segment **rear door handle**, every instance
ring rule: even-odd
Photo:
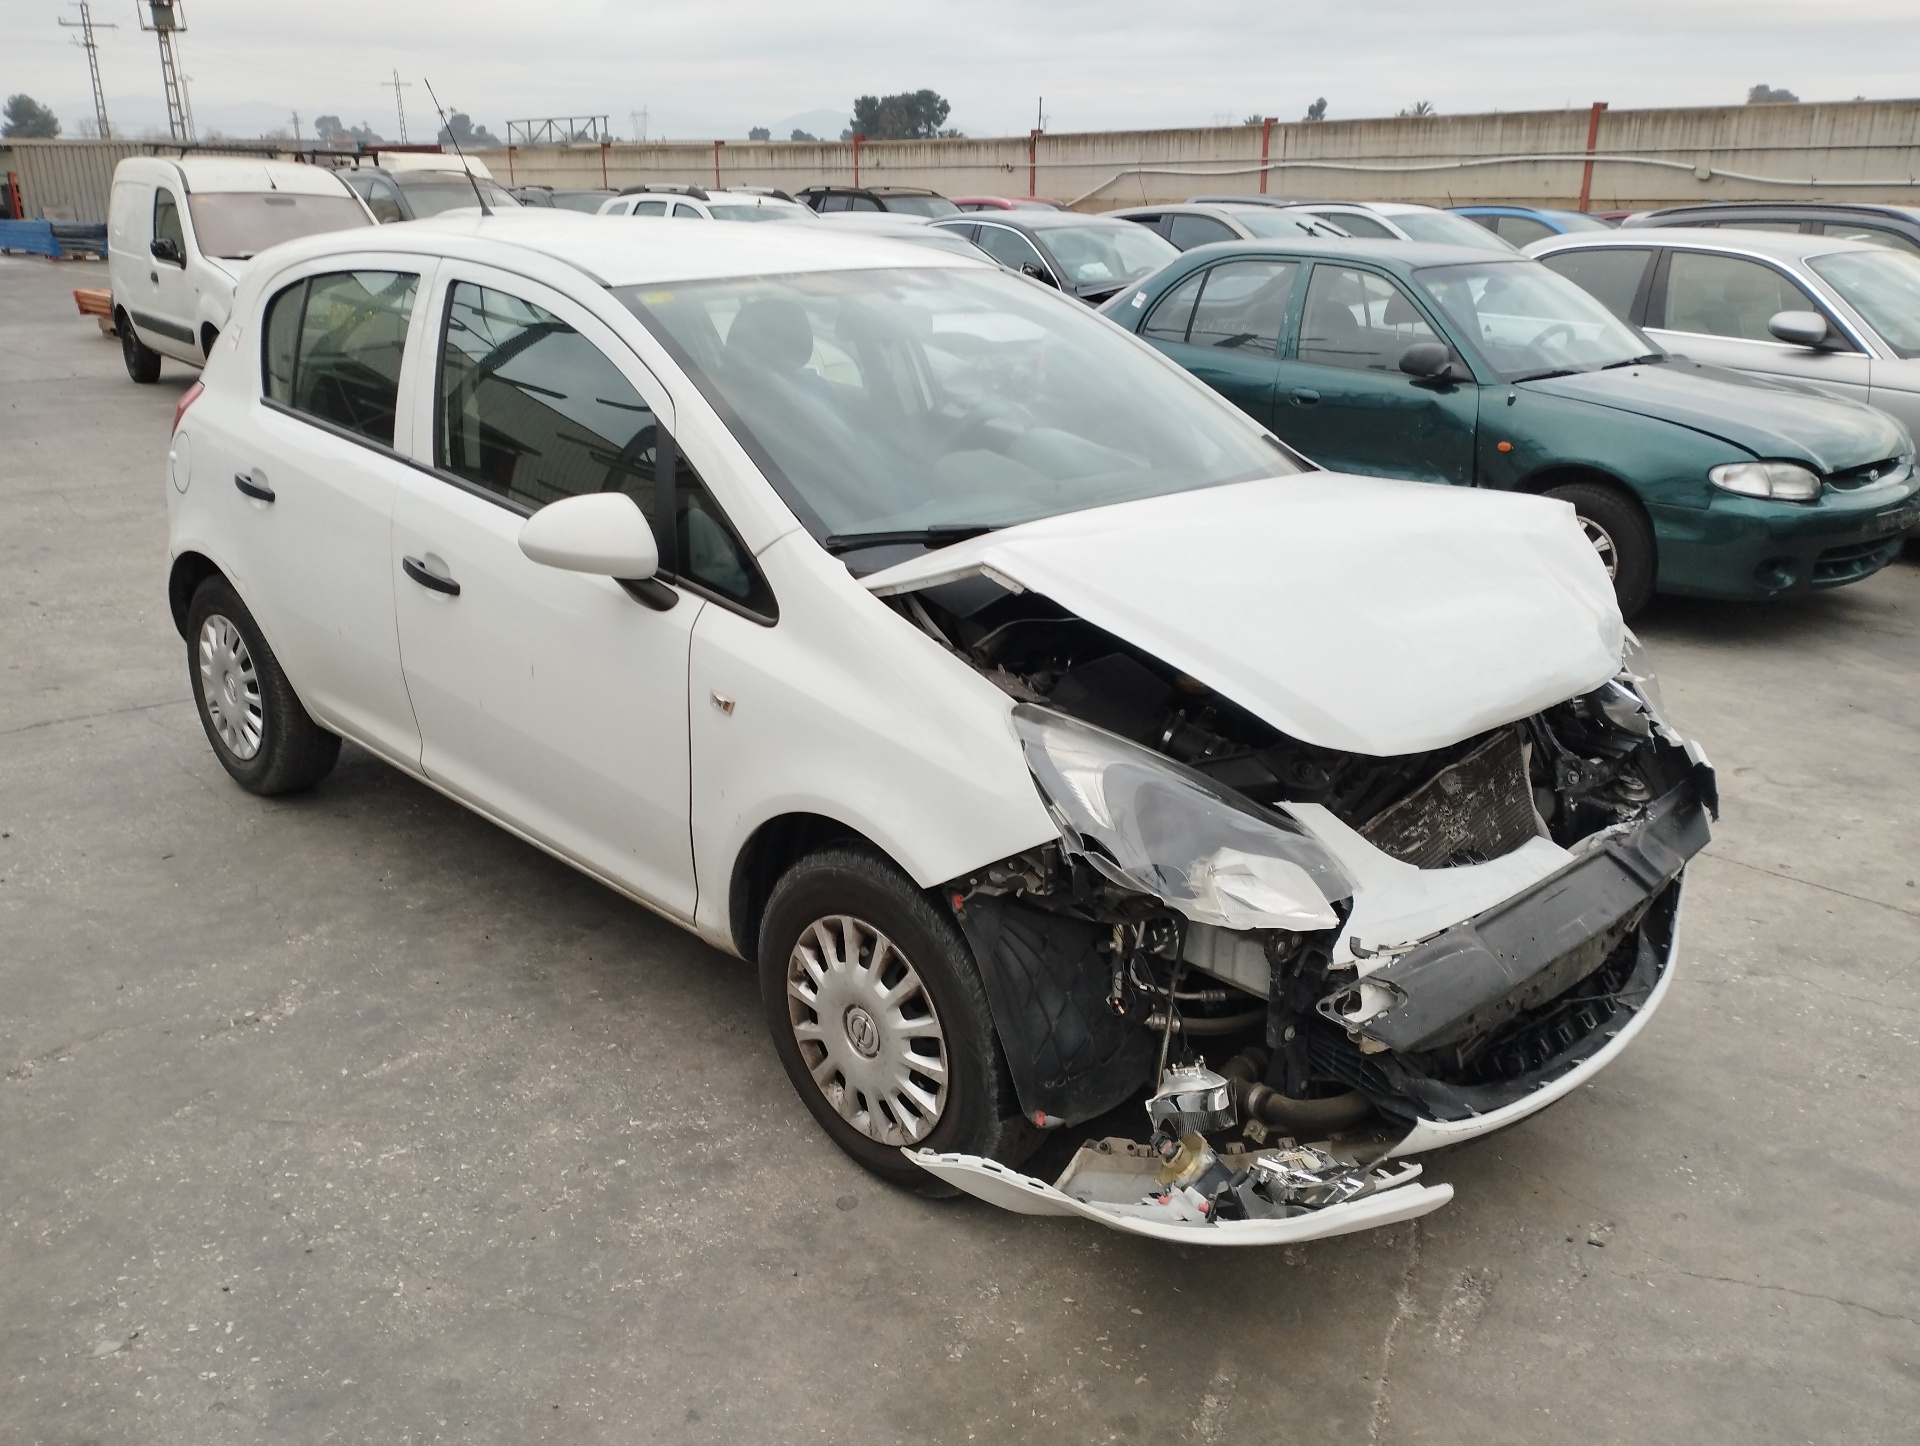
[[[235,487],[247,497],[270,504],[275,501],[276,495],[274,491],[263,479],[244,473],[237,473],[234,478]]]
[[[424,587],[451,596],[459,596],[462,587],[451,578],[439,576],[429,571],[421,560],[407,555],[403,560],[403,569],[409,577]]]
[[[1313,405],[1318,403],[1320,399],[1320,393],[1316,390],[1305,388],[1293,388],[1290,394],[1292,402],[1297,405]]]

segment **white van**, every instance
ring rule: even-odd
[[[115,171],[109,220],[109,258],[114,320],[130,377],[141,384],[157,381],[162,355],[200,366],[226,322],[238,283],[255,253],[295,237],[374,224],[370,213],[351,189],[329,170],[291,162],[230,156],[171,159],[139,157],[122,160]]]

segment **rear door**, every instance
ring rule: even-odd
[[[419,738],[401,674],[389,556],[392,511],[398,488],[415,470],[403,457],[409,443],[407,410],[399,404],[425,349],[418,297],[431,268],[420,256],[370,255],[326,258],[277,280],[251,351],[262,371],[256,397],[222,443],[220,455],[200,465],[228,512],[237,583],[305,705],[318,719],[410,769],[419,766]]]
[[[1141,331],[1142,337],[1265,425],[1273,426],[1279,348],[1294,302],[1302,263],[1285,257],[1225,261],[1194,274],[1168,292],[1148,315]]]
[[[1283,439],[1326,468],[1365,474],[1467,485],[1475,481],[1474,448],[1480,389],[1475,382],[1447,382],[1411,377],[1399,370],[1400,356],[1416,342],[1447,342],[1418,304],[1391,277],[1362,268],[1319,261],[1309,275],[1295,343],[1279,368],[1274,428]]]
[[[1666,348],[1695,360],[1761,376],[1801,382],[1864,404],[1870,400],[1870,358],[1849,339],[1834,314],[1780,267],[1756,258],[1700,250],[1665,248],[1649,300],[1646,330]],[[1836,347],[1820,351],[1779,341],[1767,330],[1770,318],[1781,311],[1810,311],[1826,317]]]

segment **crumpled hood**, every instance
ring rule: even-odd
[[[1199,680],[1294,738],[1331,748],[1387,757],[1445,746],[1597,687],[1618,672],[1625,631],[1605,572],[1567,504],[1514,494],[1315,472],[1112,505],[1021,524],[932,552],[861,579],[877,595],[905,592],[979,573],[1041,595]]]
[[[1520,389],[1576,400],[1679,424],[1738,446],[1761,458],[1805,461],[1823,473],[1844,470],[1912,450],[1898,422],[1872,407],[1786,382],[1777,382],[1681,359],[1669,361],[1518,383]]]

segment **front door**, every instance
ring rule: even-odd
[[[1479,401],[1478,384],[1411,377],[1399,370],[1399,359],[1412,344],[1445,341],[1412,298],[1387,276],[1357,268],[1320,261],[1310,273],[1293,355],[1280,363],[1274,428],[1283,439],[1323,466],[1340,471],[1469,486],[1474,480],[1474,443]]]
[[[401,459],[410,420],[397,405],[409,373],[422,361],[424,333],[418,310],[421,259],[372,255],[350,259],[331,257],[269,298],[262,329],[260,388],[229,432],[231,449],[197,462],[203,486],[218,488],[237,542],[231,553],[251,570],[236,579],[303,702],[317,718],[411,769],[419,764],[419,736],[401,673],[389,560],[394,496],[415,469]]]
[[[1278,370],[1278,348],[1292,304],[1301,267],[1298,261],[1279,258],[1226,261],[1205,269],[1179,283],[1157,304],[1143,326],[1141,336],[1265,425],[1275,426],[1274,393]]]
[[[171,242],[179,261],[161,260],[149,250],[147,271],[151,290],[144,314],[136,319],[141,331],[155,333],[159,339],[155,349],[198,363],[200,356],[195,329],[194,293],[186,272],[187,241],[182,203],[171,188],[163,183],[156,188],[153,211],[153,240]]]
[[[1656,276],[1645,330],[1666,348],[1698,362],[1727,367],[1760,376],[1808,384],[1835,395],[1865,403],[1870,401],[1870,361],[1846,339],[1832,314],[1785,272],[1755,259],[1674,248],[1665,254],[1664,277]],[[1768,331],[1768,320],[1781,311],[1813,312],[1827,318],[1836,350],[1819,350],[1778,341]]]
[[[666,611],[644,605],[612,579],[542,567],[520,552],[517,539],[524,518],[547,503],[584,492],[624,489],[654,517],[654,463],[672,417],[664,390],[611,332],[571,300],[521,278],[452,265],[443,269],[435,300],[438,346],[429,424],[423,419],[414,454],[431,467],[407,478],[396,504],[390,561],[405,678],[422,733],[422,765],[431,780],[683,920],[693,915],[694,887],[690,834],[687,693],[690,630],[705,602],[687,591]]]

